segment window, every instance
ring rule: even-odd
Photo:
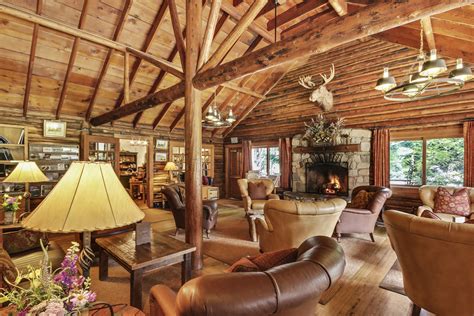
[[[252,147],[252,170],[258,170],[261,176],[280,176],[280,160],[279,147],[272,147],[266,146],[264,147]]]
[[[390,142],[390,181],[392,185],[418,186],[423,184],[436,185],[462,186],[464,179],[464,142],[463,138],[437,138],[435,139],[407,140],[395,141]]]

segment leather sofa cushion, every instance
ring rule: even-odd
[[[252,200],[263,200],[267,199],[266,188],[265,184],[262,182],[249,182],[248,184],[248,188],[249,196],[250,196]]]
[[[252,272],[265,271],[270,269],[274,267],[297,261],[298,250],[295,248],[290,248],[282,250],[264,253],[256,256],[250,257],[245,257],[240,259],[230,267],[227,270],[227,272]]]
[[[353,197],[350,204],[350,208],[361,209],[367,209],[368,206],[370,202],[374,196],[376,192],[368,192],[365,190],[361,190]]]
[[[470,200],[467,188],[465,188],[451,194],[448,190],[442,187],[439,187],[435,198],[435,202],[434,213],[445,213],[449,214],[465,216],[469,216],[470,212]]]

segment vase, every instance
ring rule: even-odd
[[[9,225],[14,223],[15,213],[16,212],[6,211],[8,212],[4,212],[4,224]]]

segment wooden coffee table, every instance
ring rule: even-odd
[[[182,272],[181,276],[183,284],[191,278],[191,253],[197,249],[194,246],[180,241],[163,234],[153,233],[152,239],[151,243],[138,246],[135,245],[135,232],[130,232],[112,236],[95,239],[100,248],[99,269],[99,280],[106,280],[108,276],[108,258],[111,257],[130,273],[130,305],[140,309],[142,308],[142,281],[144,273],[154,270],[161,267],[173,265],[182,262]]]

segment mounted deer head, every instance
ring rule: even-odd
[[[309,100],[312,102],[317,102],[321,107],[324,111],[328,111],[332,109],[333,105],[333,96],[332,92],[328,91],[325,86],[334,78],[335,74],[335,68],[333,63],[331,66],[330,73],[329,77],[323,74],[319,74],[322,78],[324,83],[320,85],[317,89],[314,90],[310,96]],[[312,76],[303,76],[299,78],[299,84],[307,89],[312,90],[318,85],[312,81]]]

